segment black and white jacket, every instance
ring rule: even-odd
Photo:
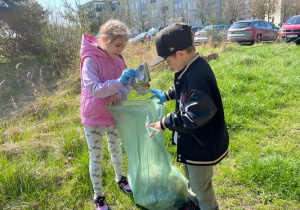
[[[221,161],[226,155],[228,153],[229,137],[224,117],[224,112],[221,97],[214,74],[206,60],[201,57],[198,53],[191,62],[181,71],[175,73],[174,85],[165,93],[168,100],[176,100],[176,112],[170,113],[161,119],[161,125],[163,129],[169,129],[176,133],[177,133],[177,161],[180,162],[192,165],[214,165]]]

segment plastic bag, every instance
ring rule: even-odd
[[[130,82],[131,87],[133,87],[135,91],[139,93],[140,95],[144,95],[148,93],[150,90],[150,85],[149,83],[151,79],[150,78],[150,72],[148,66],[146,62],[145,62],[140,65],[139,66],[136,70],[138,73],[138,75],[134,78],[136,79],[131,79]]]
[[[185,203],[187,198],[187,185],[185,177],[182,174],[176,167],[172,166],[172,160],[171,156],[165,148],[163,132],[158,133],[150,138],[151,129],[145,126],[150,123],[158,121],[160,118],[163,110],[163,106],[157,104],[157,100],[150,100],[136,101],[125,101],[120,105],[105,107],[111,112],[114,117],[116,124],[123,146],[128,157],[128,177],[133,193],[134,202],[148,209],[165,210],[174,210],[181,209]]]

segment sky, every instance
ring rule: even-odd
[[[62,6],[64,1],[64,0],[34,0],[36,1],[40,4],[45,8],[58,8]],[[65,0],[68,3],[70,3],[72,7],[75,7],[77,1],[80,5],[81,5],[86,3],[92,0]]]

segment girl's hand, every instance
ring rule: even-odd
[[[147,125],[153,129],[153,130],[151,134],[150,133],[150,137],[152,137],[158,132],[164,131],[161,129],[160,122],[161,121],[157,121],[157,122],[150,124]]]
[[[106,103],[106,107],[107,106],[115,105],[120,103],[120,96],[117,94],[113,94],[115,95],[110,96]]]
[[[120,76],[120,81],[124,86],[128,84],[129,80],[135,78],[139,73],[136,71],[130,68],[131,69],[125,69],[122,73],[121,78]]]

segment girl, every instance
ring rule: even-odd
[[[106,134],[109,149],[115,173],[115,179],[117,184],[126,192],[132,192],[129,184],[123,172],[123,165],[122,152],[120,143],[120,139],[117,132],[114,119],[105,107],[116,104],[121,100],[126,100],[130,90],[128,83],[130,79],[135,77],[138,73],[132,69],[125,69],[125,65],[123,60],[121,54],[128,40],[128,30],[124,24],[117,20],[110,20],[100,27],[99,34],[99,41],[94,37],[84,34],[82,38],[81,49],[81,85],[82,89],[81,94],[81,116],[88,145],[90,158],[89,169],[91,179],[94,191],[94,202],[97,210],[108,210],[109,208],[105,201],[105,197],[102,191],[102,171],[103,149],[103,135]]]

